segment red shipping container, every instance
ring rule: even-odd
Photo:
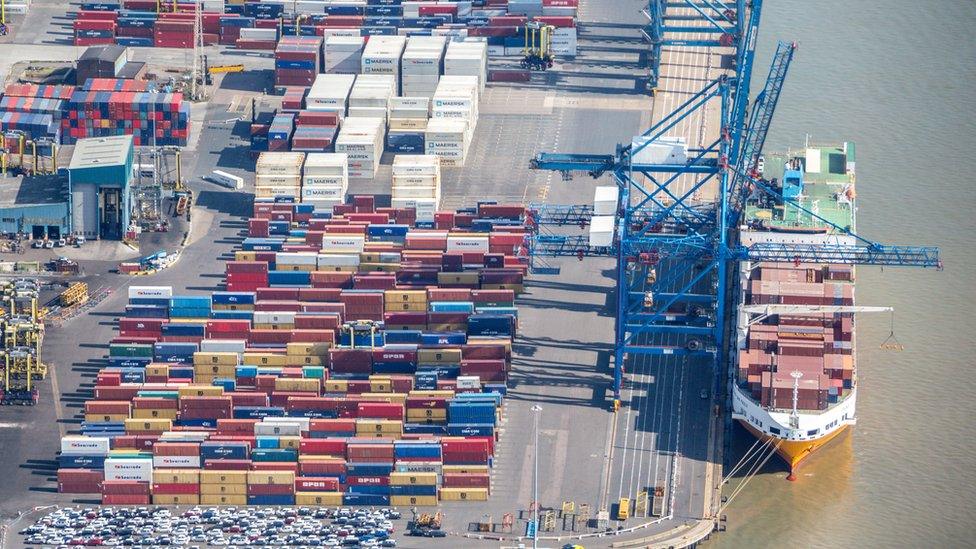
[[[346,480],[346,486],[388,486],[390,483],[390,476],[348,476]]]
[[[263,470],[286,471],[297,472],[298,463],[293,462],[252,462],[252,470]]]
[[[356,431],[356,423],[354,420],[334,419],[312,419],[309,426],[310,432],[337,432],[350,433],[354,434]]]
[[[404,409],[402,405],[397,403],[373,402],[359,402],[357,409],[357,417],[361,418],[376,419],[402,420],[404,415]]]
[[[345,439],[331,438],[326,438],[322,439],[316,438],[303,438],[300,442],[299,450],[300,454],[346,456],[347,443]]]
[[[470,473],[444,473],[442,484],[444,488],[490,488],[490,476],[486,474]]]
[[[200,490],[200,484],[182,483],[154,483],[152,486],[152,494],[167,494],[171,495],[188,494],[199,494]]]

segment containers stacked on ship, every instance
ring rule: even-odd
[[[392,169],[392,196],[391,205],[395,208],[407,208],[414,209],[416,213],[415,221],[433,224],[435,212],[439,209],[440,199],[440,158],[432,155],[421,155],[417,156],[403,155],[395,155]]]
[[[322,44],[322,37],[301,37],[282,37],[275,50],[275,85],[280,86],[311,86],[319,72],[321,64]]]
[[[295,152],[266,152],[259,155],[256,165],[255,192],[255,198],[299,197],[301,193],[302,166],[304,162],[305,153]]]
[[[346,193],[348,189],[348,156],[343,153],[335,153],[327,154],[311,153],[306,156],[302,185],[301,202],[307,204],[313,204],[317,210],[326,211],[331,211],[333,206],[344,203]]]
[[[336,140],[335,151],[347,155],[348,163],[348,177],[352,179],[372,179],[378,171],[384,148],[385,120],[381,118],[370,118],[348,117],[344,121]]]

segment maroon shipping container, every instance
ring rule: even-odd
[[[296,120],[296,124],[300,126],[326,126],[330,127],[339,125],[339,118],[338,113],[325,111],[310,111],[304,110],[297,113]]]
[[[443,475],[442,486],[446,488],[490,488],[490,476],[486,474],[472,473],[446,473]]]
[[[209,470],[250,470],[251,466],[251,460],[217,459],[207,459],[204,465],[204,469]]]
[[[371,373],[372,369],[372,365],[371,354],[369,350],[357,349],[329,349],[329,362],[334,372],[339,373]]]
[[[310,432],[345,432],[353,434],[356,432],[356,423],[354,420],[332,419],[312,419],[310,422]]]
[[[337,459],[331,459],[323,458],[322,460],[310,461],[304,461],[300,462],[300,470],[302,475],[341,475],[345,474],[347,470],[345,460]]]
[[[404,407],[400,404],[396,403],[374,402],[359,402],[357,408],[357,418],[402,420],[404,415]]]
[[[346,480],[346,486],[388,486],[390,483],[390,476],[348,476]]]
[[[291,484],[248,484],[247,489],[247,494],[250,496],[263,495],[280,495],[293,494],[295,490],[295,486]],[[261,463],[262,467],[268,464],[266,463]],[[296,464],[287,464],[291,466]]]
[[[154,483],[152,486],[152,494],[182,495],[184,494],[188,495],[199,494],[200,490],[200,485],[197,483]]]
[[[307,491],[318,492],[332,492],[340,490],[338,479],[333,477],[302,477],[296,478],[295,485],[295,490],[303,492]]]
[[[99,470],[83,469],[59,469],[57,473],[59,493],[76,493],[80,494],[91,493],[100,493],[104,476],[103,471]]]

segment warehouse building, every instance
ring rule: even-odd
[[[79,86],[84,85],[88,79],[97,78],[117,78],[134,79],[140,77],[145,71],[145,63],[139,62],[133,62],[129,60],[129,52],[126,47],[115,45],[89,47],[78,60],[76,72],[76,81]]]
[[[70,229],[69,202],[66,183],[63,177],[51,176],[35,176],[27,178],[22,177],[0,179],[0,233],[7,234],[23,233],[34,239],[47,239],[56,240],[67,235]]]
[[[71,226],[74,233],[83,235],[87,238],[96,238],[120,240],[129,224],[134,151],[133,137],[129,135],[82,139],[77,141],[68,169],[70,196]]]

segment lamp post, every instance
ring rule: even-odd
[[[539,528],[538,521],[540,507],[539,504],[538,485],[539,477],[539,421],[542,407],[537,404],[532,406],[531,410],[534,417],[534,463],[533,486],[533,499],[534,505],[532,521],[533,521],[533,549],[538,549],[538,532]]]

